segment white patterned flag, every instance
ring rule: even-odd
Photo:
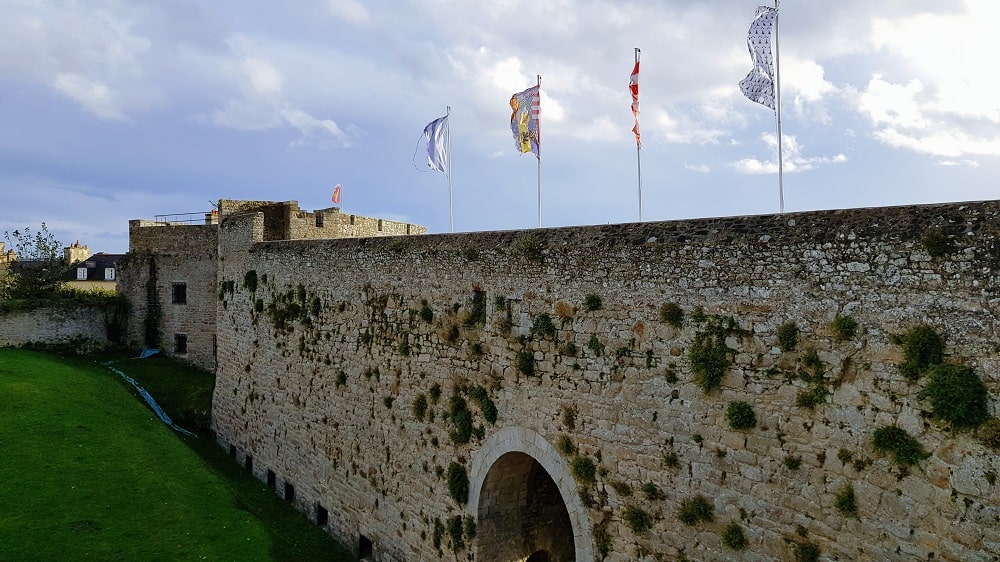
[[[639,126],[639,74],[640,62],[636,60],[630,79],[629,87],[632,98],[631,109],[634,116],[634,126],[632,130],[635,136],[637,146],[641,146]]]
[[[512,110],[511,119],[511,128],[517,150],[521,153],[533,152],[540,160],[540,134],[539,129],[540,107],[540,86],[537,85],[515,94],[510,99],[510,105]]]
[[[424,130],[424,136],[427,146],[427,160],[430,170],[442,172],[448,175],[449,135],[449,127],[448,116],[447,115],[433,121],[426,126]]]
[[[771,47],[771,35],[777,16],[777,9],[767,6],[759,6],[748,32],[748,47],[753,64],[753,68],[739,84],[742,93],[750,100],[775,110],[774,68]]]

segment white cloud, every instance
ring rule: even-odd
[[[892,84],[876,74],[860,96],[859,109],[874,125],[873,137],[890,146],[906,149],[925,154],[955,158],[965,155],[983,155],[1000,156],[1000,135],[994,126],[988,126],[989,120],[964,119],[938,110],[942,106],[936,102],[931,94],[926,93],[924,85],[915,79],[906,85]]]
[[[96,8],[88,4],[68,3],[16,3],[0,8],[0,75],[45,85],[79,104],[83,109],[99,118],[117,120],[125,118],[128,113],[150,107],[160,100],[158,92],[149,86],[144,63],[154,43],[135,29],[138,13],[123,6]]]
[[[329,10],[334,16],[339,18],[350,24],[358,26],[366,25],[371,22],[371,16],[364,4],[355,0],[329,0],[327,5]]]
[[[937,166],[946,167],[953,167],[960,166],[972,168],[978,168],[980,165],[978,161],[966,159],[961,160],[941,160],[936,163]]]
[[[628,132],[631,137],[631,131],[623,130],[622,127],[608,116],[600,116],[586,123],[581,127],[571,131],[571,135],[576,138],[587,141],[607,141],[624,138]]]
[[[896,73],[913,76],[904,83],[893,83],[882,74],[875,74],[859,97],[858,109],[873,125],[873,137],[888,145],[925,154],[955,158],[967,155],[983,155],[1000,156],[1000,135],[995,127],[1000,121],[1000,96],[993,70],[996,53],[1000,51],[1000,36],[994,31],[1000,18],[1000,4],[982,0],[966,0],[957,14],[922,14],[896,19],[876,19],[872,26],[872,45],[904,61],[906,66]]]
[[[714,127],[709,123],[700,122],[692,119],[688,115],[681,114],[676,118],[661,109],[655,109],[652,121],[652,127],[648,130],[644,128],[643,132],[653,138],[662,138],[671,143],[694,145],[709,145],[718,144],[721,138],[728,134],[724,130]]]
[[[283,75],[270,62],[254,57],[248,57],[243,60],[242,65],[243,70],[250,85],[256,94],[266,97],[271,97],[280,94],[282,90],[284,79]]]
[[[92,80],[80,75],[71,73],[59,73],[52,84],[56,90],[77,102],[88,111],[101,118],[119,120],[126,117],[119,106],[118,96],[104,82]]]
[[[325,119],[318,119],[298,108],[283,108],[278,112],[284,122],[298,130],[301,134],[300,138],[289,145],[295,147],[309,145],[315,141],[325,148],[350,146],[350,138],[333,120]]]
[[[685,169],[705,174],[710,173],[711,169],[708,165],[704,164],[686,164],[684,167]]]
[[[781,165],[783,172],[788,173],[802,172],[811,170],[818,166],[829,164],[843,163],[847,161],[847,157],[842,153],[832,156],[806,157],[802,155],[802,149],[796,137],[791,135],[783,135]],[[730,165],[739,172],[752,175],[775,174],[779,172],[779,164],[777,156],[777,135],[770,133],[765,133],[761,137],[775,159],[763,161],[755,158],[744,158]]]
[[[924,130],[930,126],[930,122],[925,115],[920,104],[917,100],[917,96],[923,92],[925,86],[918,80],[911,80],[907,85],[893,84],[885,81],[882,76],[877,74],[871,79],[859,98],[858,109],[869,118],[872,124],[911,129]]]

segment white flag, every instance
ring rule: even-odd
[[[426,126],[424,130],[424,135],[427,145],[427,159],[430,170],[443,172],[448,175],[449,139],[450,141],[448,117],[447,115],[433,121]]]
[[[743,80],[738,83],[743,94],[750,100],[775,110],[774,68],[771,47],[771,35],[777,15],[777,9],[767,6],[759,6],[748,32],[748,47],[754,67]]]

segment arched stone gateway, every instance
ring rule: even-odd
[[[589,517],[580,501],[576,484],[565,461],[554,447],[540,435],[529,429],[521,427],[509,427],[501,430],[489,438],[475,454],[472,460],[468,509],[477,522],[477,559],[483,562],[503,562],[519,560],[546,560],[552,562],[591,562],[594,558]]]

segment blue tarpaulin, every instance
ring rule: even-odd
[[[133,379],[120,370],[112,366],[111,361],[103,364],[108,367],[111,371],[117,374],[134,387],[161,421],[176,431],[185,435],[192,436],[196,435],[186,430],[175,424],[172,420],[149,393]],[[143,350],[143,354],[147,351],[159,352],[159,350]]]

